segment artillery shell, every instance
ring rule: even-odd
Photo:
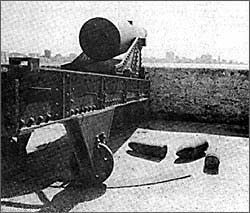
[[[182,158],[191,158],[191,157],[203,152],[207,150],[209,146],[208,142],[206,141],[194,147],[190,147],[180,148],[176,153],[176,155]]]
[[[162,159],[166,156],[168,148],[167,149],[167,145],[161,146],[151,145],[145,144],[134,142],[130,142],[128,145],[133,151],[144,155],[148,155],[153,157],[157,157]]]

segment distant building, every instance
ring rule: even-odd
[[[180,59],[179,56],[175,56],[175,58],[174,62],[179,63],[182,61]]]
[[[5,64],[8,63],[8,53],[4,51],[1,51],[1,64]]]
[[[212,59],[212,63],[215,64],[217,64],[218,63],[216,59]]]
[[[228,62],[224,59],[222,59],[222,63],[225,64]]]
[[[218,61],[217,61],[220,65],[221,61],[220,56],[218,56]]]
[[[192,63],[194,61],[192,59],[184,57],[182,57],[180,61],[182,63]]]
[[[57,54],[53,57],[57,60],[62,58],[62,55],[59,53],[60,54]]]
[[[37,58],[41,55],[38,53],[28,53],[28,56],[31,57]]]
[[[74,59],[77,57],[77,54],[73,53],[70,53],[69,56],[69,58],[73,60]]]
[[[166,52],[165,57],[166,62],[174,62],[175,58],[175,53],[171,51],[170,52]]]
[[[46,49],[45,51],[44,49],[44,54],[45,58],[51,58],[51,50]]]
[[[213,55],[207,54],[203,55],[202,55],[200,59],[201,59],[201,63],[212,63],[212,59],[213,61],[212,56]]]
[[[200,58],[198,57],[196,57],[194,61],[194,63],[201,63]]]

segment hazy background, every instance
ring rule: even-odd
[[[133,20],[135,24],[144,27],[148,33],[147,46],[144,51],[145,56],[164,57],[165,51],[173,51],[177,54],[186,57],[194,58],[203,54],[209,53],[216,57],[220,55],[222,58],[238,60],[249,63],[249,5],[248,1],[220,2],[215,1],[199,2],[161,1],[157,2],[149,1],[126,2],[120,1],[94,1],[72,2],[41,1],[29,2],[1,1],[1,50],[6,51],[13,51],[26,53],[31,52],[43,53],[44,49],[50,49],[53,55],[57,53],[65,54],[74,53],[79,54],[81,51],[78,40],[79,31],[83,23],[89,19],[98,16],[109,17],[117,19],[122,19]]]

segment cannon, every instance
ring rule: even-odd
[[[79,42],[83,52],[71,63],[62,65],[62,68],[83,71],[87,71],[111,74],[117,74],[133,76],[143,76],[143,69],[141,66],[141,48],[146,45],[146,39],[147,33],[145,29],[134,26],[132,21],[120,21],[116,24],[105,18],[97,17],[89,20],[82,25],[79,35]],[[127,52],[123,60],[113,59],[117,56]],[[129,67],[128,66],[129,62],[133,62],[135,63]],[[126,73],[129,69],[130,73]]]
[[[2,185],[8,185],[10,181],[26,183],[26,185],[57,181],[68,182],[97,183],[105,181],[111,174],[114,166],[113,155],[109,139],[111,131],[127,129],[130,124],[135,123],[146,116],[150,91],[150,82],[143,77],[141,71],[141,49],[145,42],[146,32],[125,21],[123,25],[115,25],[105,18],[92,18],[81,27],[79,39],[83,52],[73,61],[60,67],[50,67],[40,66],[39,58],[26,58],[14,57],[9,59],[9,65],[1,69],[2,98],[1,119]],[[34,142],[30,139],[36,131],[49,127],[53,128],[58,123],[65,128],[66,134],[55,141],[45,142],[42,135],[39,141]],[[119,61],[113,58],[121,53],[125,53],[125,58]],[[132,72],[126,72],[128,68]],[[109,65],[112,60],[113,66]],[[107,72],[102,72],[105,68]]]
[[[146,38],[147,33],[143,28],[139,28],[133,25],[132,22],[126,21],[121,21],[116,25],[107,19],[103,18],[93,18],[86,22],[82,27],[80,31],[79,38],[80,45],[83,51],[87,55],[91,58],[97,60],[101,60],[101,61],[110,59],[116,56],[126,52],[131,45],[133,40],[137,37],[142,38]]]

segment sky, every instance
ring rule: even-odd
[[[232,59],[249,63],[249,1],[152,1],[47,1],[1,1],[1,50],[4,51],[29,53],[34,52],[43,53],[44,49],[50,49],[53,55],[60,53],[64,55],[71,53],[81,54],[81,49],[79,43],[78,37],[81,26],[89,19],[97,16],[102,17],[109,18],[113,20],[133,20],[134,24],[142,27],[146,29],[148,34],[147,41],[147,46],[144,50],[144,56],[164,57],[166,51],[174,51],[177,55],[185,57],[194,58],[203,54],[210,53],[216,58],[219,56],[227,60]]]

